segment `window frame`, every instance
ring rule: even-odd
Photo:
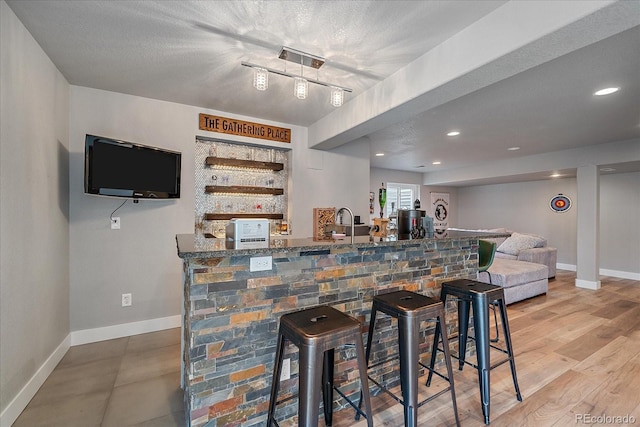
[[[387,201],[384,209],[385,217],[388,218],[392,216],[392,202],[395,202],[395,211],[404,207],[400,205],[402,200],[401,195],[403,190],[407,190],[411,191],[411,194],[409,206],[405,206],[409,209],[414,209],[414,201],[420,198],[420,185],[418,184],[401,183],[393,182],[387,182],[386,186],[387,192]],[[394,189],[396,194],[395,200],[390,199],[390,189]]]

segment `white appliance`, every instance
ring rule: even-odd
[[[235,218],[230,220],[226,227],[226,247],[229,249],[244,249],[269,248],[270,242],[270,236],[269,221],[266,219],[241,219]]]

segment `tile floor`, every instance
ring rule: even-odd
[[[184,426],[183,395],[180,386],[180,328],[72,347],[67,353],[13,425],[13,427],[92,427],[96,426],[111,427],[163,427]]]

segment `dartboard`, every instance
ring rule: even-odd
[[[569,210],[571,206],[571,201],[568,197],[561,194],[559,194],[552,198],[550,202],[550,207],[553,211],[558,212],[565,212]]]

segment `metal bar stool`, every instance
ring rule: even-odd
[[[522,401],[516,374],[515,361],[510,334],[503,288],[498,286],[467,279],[460,279],[442,283],[441,300],[445,304],[449,295],[458,300],[458,314],[459,370],[462,370],[465,362],[478,370],[478,374],[482,408],[485,424],[490,424],[490,370],[509,361],[517,399]],[[489,304],[496,304],[500,313],[505,341],[506,349],[491,345],[489,339]],[[467,339],[475,339],[476,346],[477,366],[465,360]],[[507,358],[490,366],[490,347],[498,350],[507,355]],[[470,307],[473,306],[473,317],[475,337],[468,337]],[[441,332],[440,325],[437,325],[434,335],[434,347],[438,342],[438,337]],[[430,366],[434,365],[436,351],[433,351]],[[431,380],[431,371],[428,378],[427,385]],[[443,336],[448,334],[443,327]]]
[[[329,306],[319,306],[281,316],[267,419],[267,426],[278,425],[274,417],[277,401],[280,378],[286,339],[299,348],[299,370],[298,425],[306,427],[318,425],[320,393],[322,389],[324,407],[325,425],[332,425],[332,406],[334,389],[354,407],[358,413],[366,416],[368,427],[372,426],[372,415],[364,351],[360,321]],[[333,385],[334,349],[347,344],[355,344],[361,385],[361,396],[364,395],[365,405],[365,413]]]
[[[400,378],[402,394],[402,400],[390,392],[385,386],[369,376],[370,380],[404,406],[404,425],[414,427],[418,425],[417,415],[419,407],[450,390],[456,425],[460,425],[458,416],[452,366],[448,351],[449,346],[446,334],[442,334],[442,339],[447,370],[447,376],[442,375],[434,370],[433,366],[427,366],[419,362],[419,338],[420,322],[431,319],[435,319],[437,326],[445,321],[443,303],[417,293],[403,290],[375,296],[373,300],[366,352],[367,368],[378,366],[389,361],[397,355],[369,366],[370,357],[377,313],[379,311],[398,319],[398,333],[400,368]],[[418,403],[418,385],[419,365],[449,382],[448,387]],[[433,348],[432,352],[436,351],[437,341]]]

